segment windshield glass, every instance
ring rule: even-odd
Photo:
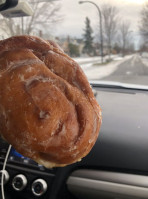
[[[0,39],[4,39],[16,35],[26,34],[38,36],[48,40],[52,40],[58,43],[64,51],[79,63],[89,80],[110,81],[146,85],[148,84],[148,5],[148,1],[144,0],[94,0],[90,1],[66,0],[29,0],[25,1],[19,1],[18,5],[10,10],[2,11],[0,15]]]

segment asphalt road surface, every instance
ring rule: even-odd
[[[142,59],[139,55],[135,54],[137,55],[133,55],[133,57],[123,62],[117,67],[116,71],[115,71],[110,75],[104,78],[102,78],[102,80],[113,81],[128,83],[139,84],[148,85],[148,63],[147,66],[143,63]]]

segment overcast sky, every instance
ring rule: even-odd
[[[61,4],[61,13],[64,17],[64,19],[62,23],[56,27],[55,35],[65,36],[68,35],[79,37],[82,37],[83,31],[83,30],[85,26],[84,22],[86,17],[88,17],[91,21],[91,25],[95,32],[98,22],[98,14],[97,10],[95,6],[89,3],[79,4],[79,0],[60,0]],[[131,30],[136,33],[133,34],[137,35],[138,29],[140,12],[144,3],[147,1],[145,0],[91,0],[94,2],[101,8],[102,4],[106,3],[114,5],[119,9],[119,16],[120,22],[122,19],[127,20],[131,23]]]

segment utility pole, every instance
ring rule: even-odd
[[[99,14],[100,22],[100,34],[101,48],[101,63],[103,63],[103,55],[104,57],[103,50],[103,38],[102,25],[102,14],[100,9],[98,5],[91,1],[79,1],[79,4],[88,3],[90,3],[94,5],[97,9]]]

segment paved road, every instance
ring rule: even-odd
[[[118,64],[117,70],[113,72],[110,76],[101,79],[104,80],[113,81],[117,81],[127,83],[141,84],[148,85],[148,66],[145,65],[142,61],[141,57],[138,55],[133,55],[133,57],[127,60],[119,65]]]

